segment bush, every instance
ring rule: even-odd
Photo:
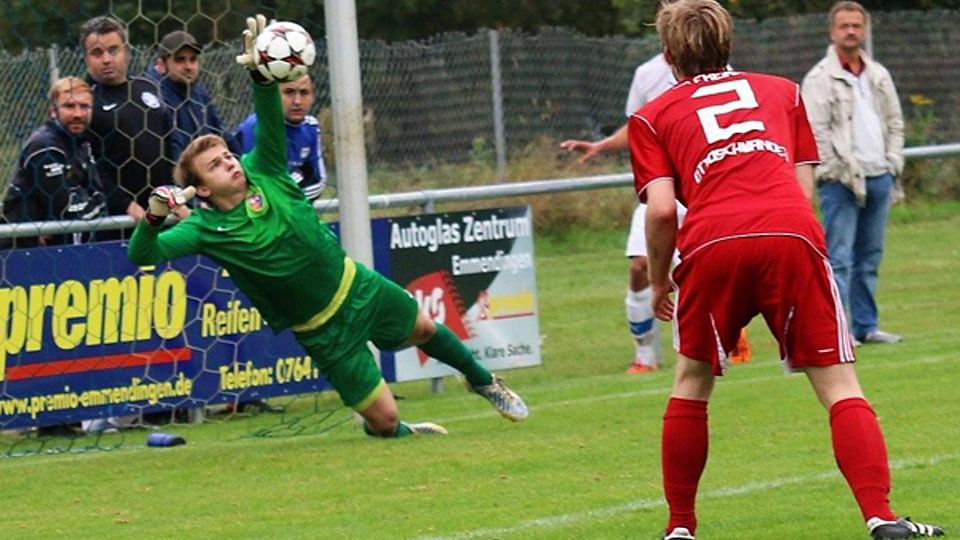
[[[561,234],[576,229],[599,230],[622,226],[625,231],[628,226],[636,198],[631,187],[616,188],[555,194],[548,194],[443,204],[437,211],[453,211],[481,207],[532,205],[536,230]],[[496,166],[483,142],[475,143],[474,158],[469,162],[456,164],[444,163],[403,167],[380,167],[370,171],[370,193],[376,194],[496,184]],[[620,173],[630,170],[626,156],[602,156],[587,164],[579,164],[576,156],[559,149],[558,141],[543,136],[509,158],[506,170],[506,182],[518,182]],[[375,211],[378,216],[404,215],[419,212],[419,208],[401,208]]]

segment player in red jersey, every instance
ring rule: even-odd
[[[742,327],[760,313],[778,342],[784,364],[807,375],[819,400],[829,411],[834,454],[874,538],[900,538],[942,535],[942,529],[897,517],[889,507],[890,478],[884,439],[874,412],[864,397],[855,372],[852,343],[826,255],[825,238],[812,209],[813,167],[819,157],[797,83],[773,76],[725,71],[731,49],[732,19],[715,0],[682,0],[663,7],[657,18],[657,30],[679,83],[636,112],[627,123],[637,194],[647,205],[647,237],[654,311],[661,320],[673,320],[678,359],[672,395],[665,412],[662,439],[664,490],[671,514],[663,539],[692,539],[696,528],[695,499],[708,448],[707,405],[716,377],[726,369],[726,351],[731,350]],[[689,208],[684,225],[677,233],[676,202]],[[679,249],[681,262],[669,276],[673,248]]]

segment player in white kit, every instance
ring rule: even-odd
[[[639,203],[633,213],[625,254],[630,259],[629,284],[625,299],[628,326],[636,346],[634,358],[626,373],[633,374],[659,370],[662,364],[662,345],[660,324],[655,317],[651,305],[651,293],[647,274],[648,256],[645,234],[646,204]],[[636,68],[626,103],[625,118],[675,84],[676,80],[662,53],[653,57]],[[579,162],[584,163],[601,153],[624,151],[628,150],[627,129],[625,124],[613,134],[599,141],[566,140],[561,143],[562,149],[584,153]],[[750,361],[751,353],[744,330],[735,348],[729,355],[730,361],[737,363]],[[678,204],[678,225],[682,223],[686,208]],[[674,264],[679,263],[675,253]]]

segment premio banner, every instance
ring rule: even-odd
[[[190,408],[243,399],[310,392],[327,385],[289,332],[275,336],[258,312],[219,266],[201,257],[183,258],[164,265],[138,268],[126,259],[126,245],[116,241],[83,245],[13,250],[3,253],[4,280],[0,284],[0,429],[61,423],[106,416],[118,416],[176,408]]]
[[[126,245],[118,241],[83,245],[13,250],[0,253],[3,271],[0,286],[0,429],[73,422],[85,419],[148,412],[319,391],[329,386],[288,330],[276,335],[220,266],[202,257],[189,257],[153,267],[137,267],[126,259]],[[491,370],[539,364],[540,356],[533,260],[532,222],[529,208],[509,208],[372,221],[375,268],[407,288],[428,315],[452,328]],[[380,359],[387,382],[429,378],[454,373],[412,348],[397,354],[384,353]]]

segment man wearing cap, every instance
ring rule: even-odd
[[[174,122],[175,154],[172,158],[177,160],[179,152],[190,140],[201,135],[214,134],[225,137],[232,151],[239,151],[229,134],[224,131],[222,121],[214,104],[210,93],[204,85],[198,81],[201,67],[200,56],[202,49],[193,35],[185,31],[174,31],[165,35],[160,41],[155,62],[144,74],[158,83],[163,103],[173,111]]]

